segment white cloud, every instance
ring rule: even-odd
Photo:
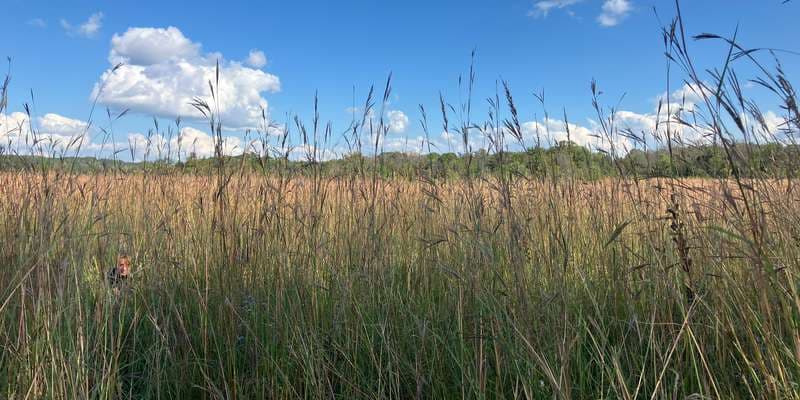
[[[200,98],[213,105],[208,82],[216,81],[216,68],[219,61],[219,86],[216,90],[219,117],[226,128],[250,128],[257,127],[262,115],[262,109],[268,109],[268,104],[261,94],[265,92],[273,93],[280,91],[280,82],[278,77],[260,70],[246,67],[239,62],[224,60],[219,53],[201,54],[201,44],[190,41],[178,28],[130,28],[121,35],[115,34],[111,41],[109,60],[112,65],[123,62],[118,68],[105,71],[92,92],[92,98],[97,97],[100,103],[111,107],[128,108],[136,112],[171,118],[179,117],[200,119],[204,116],[190,104],[196,98]]]
[[[245,62],[252,67],[257,68],[262,68],[267,64],[267,60],[265,55],[263,51],[255,49],[251,49],[249,53],[248,57]]]
[[[122,35],[114,34],[111,40],[111,50],[109,56],[109,62],[113,65],[120,63],[143,66],[151,66],[169,61],[173,61],[198,58],[200,54],[200,44],[194,43],[184,36],[180,30],[174,27],[166,28],[130,28]]]
[[[542,1],[537,1],[534,5],[533,10],[529,11],[528,15],[535,17],[546,17],[552,9],[562,9],[580,2],[584,0],[544,0]]]
[[[215,148],[215,138],[202,130],[189,126],[182,127],[177,134],[169,135],[162,133],[129,133],[124,140],[112,143],[108,137],[103,138],[104,133],[86,122],[52,113],[33,119],[32,129],[27,115],[20,111],[7,114],[0,114],[0,154],[32,154],[46,156],[70,156],[81,155],[110,156],[112,150],[122,151],[124,155],[132,155],[135,161],[163,159],[185,160],[192,154],[200,159],[214,156]],[[262,144],[259,137],[247,143],[238,136],[223,136],[223,155],[240,155],[246,151],[259,153]],[[269,126],[264,134],[267,138],[283,133],[283,127]],[[324,156],[329,159],[334,157],[330,150],[321,151]],[[265,144],[274,150],[266,139]]]
[[[597,18],[598,23],[602,26],[607,27],[615,26],[628,16],[632,10],[632,0],[604,0],[601,7],[601,11]],[[566,13],[572,17],[576,17],[576,14],[568,8],[585,0],[541,0],[535,2],[532,10],[528,11],[528,16],[539,18],[540,17],[547,17],[551,11],[555,10],[566,9]]]
[[[615,26],[625,19],[632,10],[631,0],[605,0],[602,6],[602,12],[597,18],[597,20],[602,26],[609,27]]]
[[[524,139],[529,143],[535,143],[538,134],[543,144],[549,144],[554,145],[560,142],[568,140],[578,145],[595,149],[600,149],[608,151],[613,149],[619,153],[623,153],[629,149],[629,144],[626,138],[618,137],[614,137],[611,142],[606,138],[601,135],[596,126],[587,127],[573,123],[566,123],[561,120],[550,118],[539,121],[529,121],[522,124],[522,131]]]
[[[422,136],[418,136],[413,138],[396,138],[388,139],[383,143],[385,151],[398,152],[402,152],[408,154],[421,154],[427,151],[427,144],[426,139]]]
[[[388,129],[388,133],[402,134],[406,132],[409,125],[409,118],[402,110],[389,110],[384,113],[383,123],[383,127]],[[378,112],[371,108],[365,117],[364,126],[364,130],[367,131],[372,130],[375,134],[381,125],[381,121],[378,117]],[[345,112],[353,116],[360,121],[362,111],[360,107],[345,107]]]
[[[461,131],[442,131],[439,136],[444,141],[440,143],[436,138],[431,139],[432,150],[442,152],[454,152],[465,153],[464,137]],[[486,135],[491,133],[474,127],[468,129],[467,144],[467,150],[474,152],[480,150],[487,150],[489,145]]]
[[[461,134],[457,132],[451,132],[443,131],[440,135],[442,139],[443,139],[447,141],[459,140],[461,138]]]
[[[104,15],[101,11],[93,14],[83,23],[76,27],[64,19],[59,20],[61,25],[69,35],[75,35],[90,38],[94,37],[99,32],[102,27],[102,20]]]
[[[712,125],[702,117],[694,118],[692,113],[699,112],[699,106],[688,100],[683,107],[673,106],[668,113],[665,106],[659,112],[647,113],[642,114],[630,111],[617,111],[614,116],[617,130],[628,130],[635,135],[646,140],[649,146],[658,145],[665,145],[667,138],[667,129],[669,128],[670,138],[674,144],[696,146],[713,144],[716,134]],[[779,115],[772,111],[766,111],[758,119],[749,113],[740,116],[744,126],[749,136],[748,141],[756,140],[760,142],[780,142],[785,144],[792,141],[797,133],[796,127],[789,123],[785,117]],[[732,128],[737,141],[744,139],[737,128]],[[680,93],[688,88],[685,87],[673,93]]]
[[[133,150],[133,156],[137,161],[145,159],[151,160],[158,159],[167,159],[176,160],[179,156],[183,161],[192,156],[199,158],[207,158],[215,155],[215,138],[203,131],[192,127],[183,127],[178,135],[167,137],[161,134],[152,134],[146,135],[139,133],[128,133],[128,147]],[[244,150],[243,141],[237,136],[223,136],[222,141],[222,148],[223,154],[233,156],[242,154]]]
[[[183,127],[180,134],[182,152],[189,154],[193,152],[199,157],[209,157],[214,155],[215,141],[209,134],[200,130],[190,127]],[[233,136],[226,136],[222,138],[222,150],[224,155],[237,155],[243,152],[242,142],[240,138]],[[177,138],[176,141],[177,148]]]
[[[685,119],[685,109],[675,108],[671,109],[669,115],[666,108],[662,108],[659,113],[639,113],[622,110],[615,113],[614,117],[617,131],[625,131],[636,136],[640,143],[644,142],[650,145],[666,143],[668,128],[673,143],[689,145],[698,145],[707,142],[711,133],[701,125],[694,124],[688,125],[678,122]]]
[[[88,20],[84,23],[79,26],[78,30],[80,34],[87,37],[91,37],[95,35],[99,31],[102,26],[103,13],[101,11],[90,16]]]
[[[397,110],[389,110],[387,114],[389,129],[389,133],[404,133],[407,129],[409,123],[409,119],[404,112]]]
[[[101,144],[92,142],[90,136],[93,132],[90,125],[84,121],[73,119],[52,113],[33,119],[35,123],[31,124],[26,113],[14,112],[10,114],[0,114],[0,145],[5,153],[52,155],[64,153],[75,156],[75,151],[81,150],[98,151],[104,149]]]
[[[671,139],[678,144],[689,145],[701,145],[713,142],[714,133],[704,118],[704,103],[706,98],[714,99],[714,90],[706,84],[688,83],[668,94],[664,93],[657,97],[657,101],[661,103],[660,109],[656,107],[652,112],[643,114],[624,110],[617,111],[614,117],[618,128],[628,130],[635,135],[647,139],[649,144],[665,143],[667,139],[667,129],[669,129]],[[751,121],[744,115],[748,131],[755,133],[774,134],[779,132],[778,125],[784,120],[771,112],[766,112],[764,116],[764,124],[767,129],[766,133],[761,125]]]
[[[668,100],[664,94],[661,98],[665,103],[667,100],[677,107],[682,107],[687,110],[693,110],[697,104],[705,101],[705,99],[713,99],[715,96],[715,91],[705,83],[698,84],[696,83],[685,83],[681,88],[672,92],[671,96]]]
[[[314,160],[319,161],[329,161],[341,157],[342,152],[337,152],[336,149],[324,149],[308,144],[303,144],[295,147],[279,149],[278,150],[280,154],[285,154],[288,150],[289,159],[294,160],[310,161]]]
[[[10,143],[17,140],[17,138],[23,137],[29,132],[28,122],[28,118],[26,114],[21,112],[14,112],[9,114],[0,114],[0,146],[10,147]]]
[[[69,118],[53,113],[48,113],[39,118],[39,124],[38,129],[44,132],[62,135],[67,135],[71,136],[81,134],[88,131],[89,127],[87,122]]]
[[[792,128],[789,123],[787,119],[778,115],[772,111],[767,111],[763,116],[763,127],[768,131],[767,133],[773,134],[777,133],[781,131],[791,130]]]

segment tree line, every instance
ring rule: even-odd
[[[301,174],[312,169],[330,176],[367,175],[371,176],[415,178],[421,176],[434,178],[475,177],[508,174],[530,177],[569,176],[585,179],[596,179],[621,175],[645,178],[658,177],[693,177],[726,178],[731,176],[736,168],[741,177],[793,177],[800,168],[800,145],[762,144],[733,144],[727,153],[722,146],[710,145],[674,147],[671,151],[664,149],[646,150],[634,149],[623,155],[615,156],[601,150],[592,150],[566,140],[550,147],[538,147],[516,152],[507,151],[492,153],[482,150],[465,154],[447,153],[414,154],[398,152],[384,152],[376,156],[353,153],[328,161],[292,160],[286,157],[259,156],[254,154],[227,156],[223,159],[191,157],[177,162],[165,160],[130,162],[89,157],[52,157],[0,155],[0,171],[41,170],[56,169],[84,173],[118,172],[127,173],[148,172],[206,174],[217,168],[219,162],[223,162],[226,169],[240,169],[244,172],[280,172]]]

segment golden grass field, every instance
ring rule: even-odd
[[[798,196],[793,181],[673,179],[584,181],[573,179],[485,179],[441,181],[244,174],[227,180],[214,176],[162,175],[90,175],[7,173],[0,175],[0,293],[3,301],[0,322],[0,387],[4,397],[90,398],[145,397],[277,398],[342,396],[350,398],[474,397],[655,398],[696,395],[713,398],[799,396],[800,356],[798,276]],[[104,282],[104,273],[120,253],[130,254],[134,271],[129,289],[114,295]]]

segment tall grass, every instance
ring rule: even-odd
[[[221,126],[214,101],[193,103],[207,115],[217,140],[217,169],[205,176],[183,176],[177,169],[127,174],[116,170],[89,176],[38,166],[27,172],[0,173],[0,397],[15,398],[680,398],[800,398],[800,212],[794,177],[760,179],[758,170],[742,175],[737,157],[766,125],[756,104],[744,98],[733,69],[734,61],[747,61],[761,70],[760,84],[775,93],[786,108],[786,132],[768,139],[787,140],[799,127],[795,93],[780,68],[774,73],[735,40],[704,33],[698,39],[719,40],[731,50],[721,69],[703,78],[695,69],[680,16],[663,30],[666,55],[704,100],[697,109],[670,110],[648,138],[616,126],[616,111],[602,108],[596,84],[593,89],[601,136],[613,144],[618,135],[628,135],[645,145],[679,146],[684,129],[701,131],[724,148],[733,179],[638,179],[618,164],[619,177],[586,182],[564,171],[535,179],[512,172],[475,179],[468,163],[463,177],[447,179],[421,174],[417,180],[385,179],[363,165],[350,176],[330,176],[321,172],[322,151],[333,133],[316,112],[309,125],[297,117],[293,125],[309,153],[306,171],[271,170],[245,173],[222,155]],[[471,92],[476,75],[472,67],[463,82],[466,101],[454,107],[441,100],[445,132],[458,131],[467,150],[471,135],[483,135],[500,156],[514,143],[526,147],[510,86],[489,100],[489,119],[476,124]],[[360,122],[347,129],[353,148],[378,150],[389,128],[381,118],[372,122],[369,111],[386,104],[392,87],[389,79],[378,101],[370,90]],[[130,289],[115,295],[102,279],[118,253],[131,254],[134,272]],[[427,114],[422,106],[422,127],[428,136]],[[286,149],[287,125],[280,147]]]

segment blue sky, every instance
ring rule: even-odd
[[[101,128],[108,128],[104,107],[117,111],[130,108],[130,113],[112,125],[119,148],[145,137],[155,115],[166,125],[177,115],[182,115],[188,136],[199,146],[208,145],[207,126],[194,115],[187,98],[208,95],[205,78],[216,60],[222,61],[226,110],[223,117],[232,148],[246,148],[243,130],[256,125],[254,114],[263,105],[276,123],[295,113],[308,122],[312,114],[313,95],[319,92],[321,119],[332,122],[337,134],[350,123],[354,87],[356,105],[362,103],[371,83],[381,88],[390,71],[393,75],[393,93],[384,116],[393,122],[386,144],[389,149],[411,151],[404,139],[416,140],[420,135],[418,104],[429,109],[431,130],[441,152],[450,149],[437,111],[439,92],[453,105],[459,101],[457,78],[468,69],[471,50],[476,49],[476,119],[485,118],[485,97],[493,95],[498,78],[510,82],[524,122],[547,124],[532,93],[545,90],[549,113],[560,116],[565,107],[572,123],[590,133],[593,114],[588,83],[595,78],[606,93],[607,104],[615,104],[624,93],[621,109],[643,116],[653,113],[658,97],[666,92],[659,18],[667,23],[675,14],[673,1],[605,0],[404,1],[294,2],[196,2],[192,4],[147,1],[131,2],[63,2],[6,0],[0,23],[0,55],[11,57],[12,78],[5,130],[9,130],[8,115],[21,111],[34,91],[34,126],[41,132],[63,138],[72,136],[88,120],[92,100],[105,76],[107,85],[99,97],[101,110],[93,117],[89,141],[100,142]],[[689,34],[708,32],[730,34],[739,23],[741,43],[753,47],[769,47],[800,51],[795,40],[800,30],[795,22],[800,4],[778,0],[748,1],[682,1]],[[718,67],[725,49],[717,43],[691,43],[700,66]],[[785,54],[780,56],[790,78],[798,68],[798,56]],[[108,154],[108,148],[88,145],[82,154]],[[116,61],[126,64],[115,74],[108,71]],[[331,144],[340,153],[345,145],[341,141]]]

